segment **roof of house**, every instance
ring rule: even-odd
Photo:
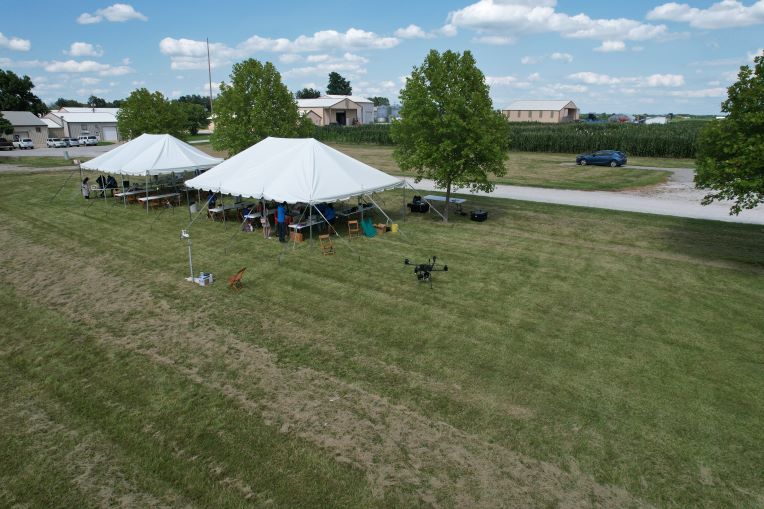
[[[374,103],[367,98],[359,96],[349,95],[337,95],[327,94],[320,97],[323,98],[344,99],[346,98],[356,103]]]
[[[52,112],[51,114],[63,119],[67,122],[72,123],[72,122],[79,123],[116,123],[117,120],[114,114],[105,112],[78,112],[74,113],[57,111],[59,112]]]
[[[102,108],[80,107],[61,107],[57,112],[82,113],[109,113],[113,115],[116,115],[120,108]]]
[[[339,98],[334,97],[330,98],[328,97],[324,97],[313,99],[298,99],[297,102],[299,108],[329,108],[341,102],[348,97],[342,96]]]
[[[515,101],[505,108],[505,110],[521,111],[532,110],[542,110],[559,111],[571,104],[575,105],[572,101],[568,100],[518,100],[520,101]]]
[[[42,120],[32,113],[27,111],[2,111],[2,116],[14,126],[45,126],[46,124]]]
[[[42,118],[41,120],[47,125],[49,129],[58,129],[63,127],[57,123],[53,120],[49,118]]]

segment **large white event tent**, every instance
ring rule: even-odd
[[[208,169],[222,162],[222,158],[213,157],[182,141],[168,134],[144,134],[91,160],[81,164],[81,169],[99,171],[121,175],[146,176],[146,192],[148,197],[148,177],[152,176]]]
[[[269,137],[200,175],[187,181],[186,185],[191,188],[227,194],[279,202],[316,204],[324,202],[334,202],[403,186],[404,181],[389,175],[319,142],[312,138],[297,139]]]
[[[291,203],[307,203],[309,210],[319,203],[340,201],[359,196],[369,196],[373,193],[404,186],[404,181],[385,173],[321,143],[313,138],[281,138],[269,137],[202,174],[185,182],[187,187],[220,193],[257,199]]]

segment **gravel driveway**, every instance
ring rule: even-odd
[[[80,157],[92,158],[102,154],[118,146],[117,144],[107,145],[78,147],[56,148],[37,148],[30,150],[22,150],[18,149],[10,151],[0,151],[0,163],[2,163],[2,157],[26,157],[35,156],[42,157],[59,156],[63,158],[66,152],[71,160]]]
[[[721,221],[764,225],[764,207],[743,211],[737,216],[729,214],[730,202],[715,202],[706,206],[699,204],[705,193],[693,187],[694,170],[685,168],[670,168],[636,167],[632,168],[672,171],[672,175],[665,184],[644,188],[617,192],[565,190],[503,185],[497,185],[493,193],[476,193],[479,195],[519,200],[645,213]],[[417,189],[433,191],[444,191],[435,186],[434,181],[424,180],[415,184],[412,179],[405,179]]]

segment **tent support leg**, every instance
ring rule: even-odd
[[[146,212],[148,215],[149,209],[149,199],[148,201],[149,193],[149,176],[147,171],[146,175],[145,184],[146,208]]]

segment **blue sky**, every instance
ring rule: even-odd
[[[412,67],[420,64],[430,49],[472,51],[489,84],[497,109],[516,99],[572,99],[584,111],[716,114],[740,66],[747,64],[764,48],[764,0],[731,0],[675,2],[656,1],[492,0],[390,0],[373,4],[356,0],[291,1],[208,1],[111,3],[95,1],[65,2],[45,0],[31,11],[18,6],[5,8],[0,23],[0,68],[32,76],[36,94],[48,103],[59,97],[85,99],[92,94],[109,99],[124,98],[138,86],[160,91],[169,97],[208,92],[205,38],[210,40],[213,68],[213,91],[219,82],[228,80],[232,64],[249,57],[274,62],[291,91],[306,86],[325,90],[328,72],[335,70],[350,80],[355,94],[367,96],[382,95],[394,101]]]

